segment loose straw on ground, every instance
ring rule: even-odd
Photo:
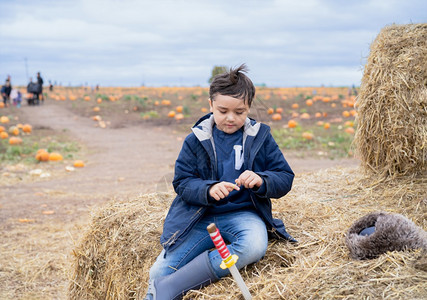
[[[352,260],[344,242],[345,233],[354,221],[369,212],[379,210],[402,214],[424,229],[427,227],[427,195],[425,178],[408,178],[403,181],[365,188],[358,168],[333,168],[296,177],[293,190],[284,197],[273,201],[274,216],[284,220],[288,230],[300,242],[294,245],[284,241],[271,241],[264,259],[240,271],[254,299],[299,299],[328,298],[358,299],[362,298],[419,299],[424,298],[427,285],[426,254],[419,251],[388,252],[376,259],[365,261]],[[73,274],[69,289],[69,299],[143,299],[147,287],[149,269],[161,250],[159,242],[163,221],[174,193],[144,195],[126,202],[112,203],[100,209],[94,216],[91,226],[74,250]],[[199,291],[190,292],[184,299],[243,299],[241,293],[230,276]]]

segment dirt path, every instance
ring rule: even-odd
[[[70,272],[71,251],[89,220],[91,209],[113,199],[125,200],[137,195],[158,191],[165,191],[170,187],[173,171],[173,166],[180,149],[184,136],[173,131],[168,127],[138,126],[115,128],[116,129],[94,127],[94,122],[88,118],[77,116],[54,102],[49,102],[39,107],[22,106],[26,122],[32,124],[34,128],[47,127],[70,135],[86,146],[85,157],[86,167],[67,173],[62,164],[56,171],[56,175],[46,180],[3,186],[0,190],[0,254],[0,299],[65,299]],[[329,160],[299,159],[290,154],[287,159],[296,173],[307,172],[337,165],[356,165],[356,160]],[[22,218],[32,221],[28,223],[18,222]],[[53,212],[46,215],[46,211]]]

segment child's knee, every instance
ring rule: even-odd
[[[242,249],[236,249],[236,254],[241,258],[241,262],[243,265],[247,265],[258,261],[264,257],[267,250],[268,242],[268,240],[261,239],[257,239],[248,244],[244,246],[240,248]]]

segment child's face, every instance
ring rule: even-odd
[[[222,131],[226,133],[231,134],[237,131],[244,125],[246,118],[250,111],[249,105],[242,100],[244,99],[235,98],[228,96],[217,94],[214,98],[214,100],[209,99],[210,109],[213,115],[217,128]]]

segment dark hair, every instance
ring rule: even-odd
[[[244,63],[235,69],[230,68],[229,72],[224,73],[216,75],[211,83],[209,93],[211,101],[214,101],[214,97],[218,94],[229,96],[242,99],[245,103],[247,101],[249,108],[252,102],[255,95],[255,88],[252,82],[244,73],[248,72],[247,71],[247,67]]]

